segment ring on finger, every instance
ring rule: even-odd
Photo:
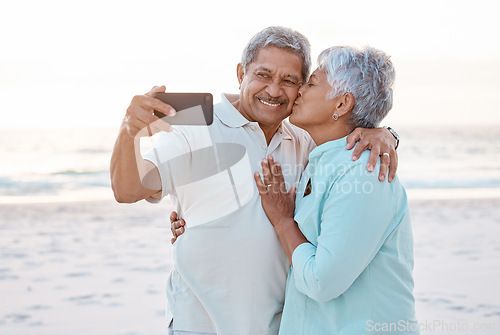
[[[387,156],[389,159],[390,157],[389,153],[386,152],[381,155],[383,156]]]
[[[268,188],[272,186],[272,185],[273,184],[269,184],[265,186]]]

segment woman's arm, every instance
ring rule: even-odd
[[[264,208],[275,228],[293,266],[296,288],[316,301],[327,301],[338,297],[346,291],[372,260],[395,225],[395,207],[393,203],[399,199],[392,199],[393,192],[390,188],[396,185],[378,181],[377,176],[365,172],[362,164],[352,164],[356,169],[348,171],[337,181],[325,200],[321,217],[320,228],[316,246],[307,242],[294,221],[290,220],[289,195],[284,193],[283,188],[277,193],[274,185],[280,185],[279,169],[274,168],[272,160],[268,160],[266,170],[263,165],[264,181],[257,182]],[[295,238],[298,230],[304,240]],[[266,187],[263,183],[273,186]]]

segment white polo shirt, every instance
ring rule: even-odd
[[[287,185],[296,185],[307,162],[308,156],[315,144],[306,132],[284,121],[268,146],[264,135],[257,122],[251,122],[244,118],[228,99],[235,100],[237,96],[222,95],[222,102],[214,106],[214,121],[209,127],[189,126],[176,126],[173,133],[157,133],[154,149],[144,154],[144,158],[154,163],[159,169],[162,185],[162,197],[169,194],[179,213],[186,220],[186,231],[174,244],[174,264],[167,282],[167,319],[173,318],[173,330],[213,333],[220,335],[277,334],[284,302],[285,285],[289,262],[278,238],[261,205],[261,200],[252,175],[257,171],[261,172],[261,160],[271,154],[281,163]]]

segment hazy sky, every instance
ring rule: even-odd
[[[343,44],[357,46],[370,45],[391,54],[397,70],[394,108],[384,124],[500,124],[500,1],[370,1],[248,1],[244,2],[230,1],[39,1],[3,1],[0,7],[0,127],[39,127],[118,126],[132,95],[145,93],[155,84],[165,84],[170,91],[208,91],[217,96],[222,92],[237,92],[236,69],[243,47],[256,32],[269,25],[284,25],[302,32],[310,39],[314,58],[326,47]]]

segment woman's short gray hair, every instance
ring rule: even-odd
[[[307,81],[310,71],[311,65],[310,44],[307,38],[300,33],[289,28],[276,26],[271,26],[257,33],[249,42],[245,48],[242,55],[241,64],[244,70],[246,71],[249,64],[255,60],[260,49],[264,48],[268,46],[272,46],[289,51],[299,56],[303,60],[302,73],[302,80]]]
[[[389,56],[379,50],[369,47],[359,50],[351,47],[338,46],[325,49],[318,57],[319,69],[326,71],[327,79],[332,88],[331,98],[348,93],[354,96],[354,105],[348,122],[355,127],[372,128],[377,127],[382,120],[388,113],[392,107],[393,101],[393,92],[392,88],[395,78],[395,71]]]

